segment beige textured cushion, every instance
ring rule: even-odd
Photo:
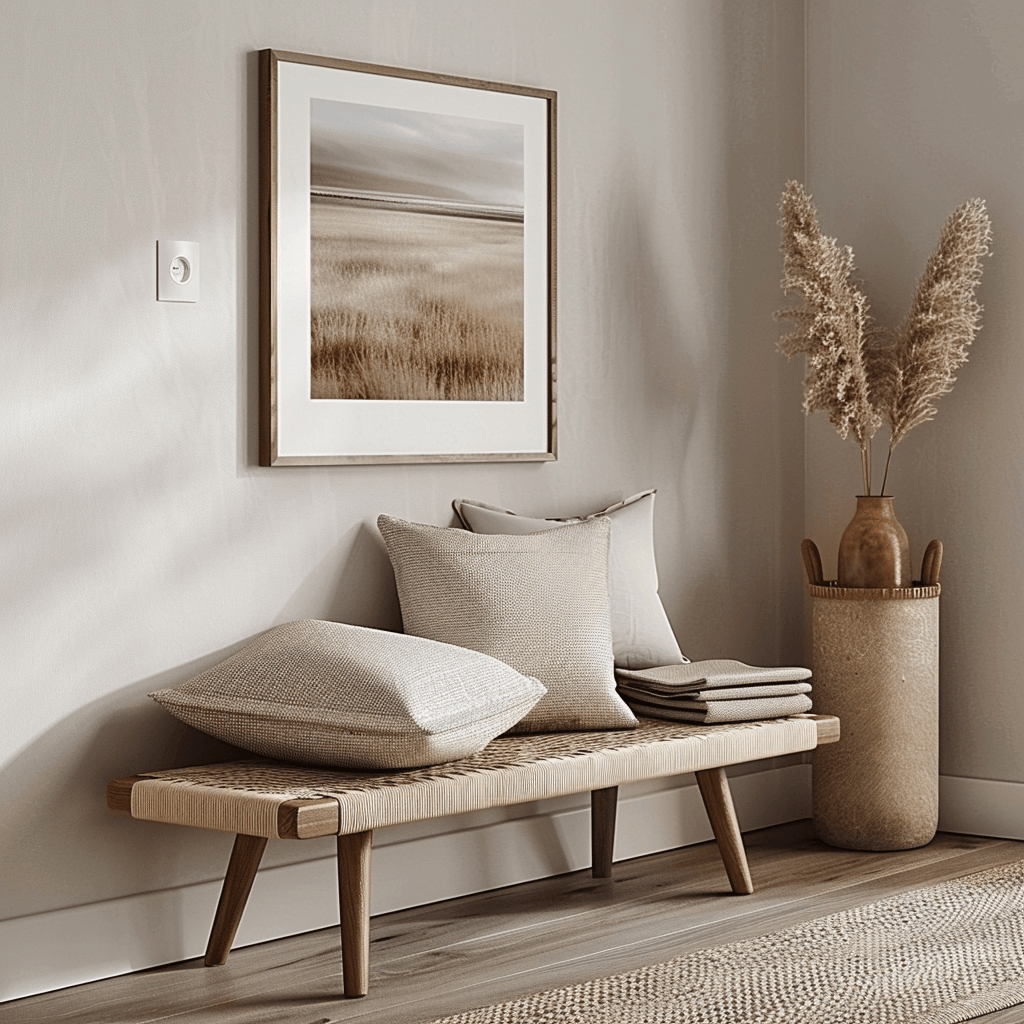
[[[615,691],[607,582],[608,521],[602,519],[523,536],[479,535],[462,530],[411,523],[383,515],[377,520],[395,571],[405,631],[481,651],[544,683],[548,692],[513,731],[546,731],[633,728],[637,720]]]
[[[475,753],[522,718],[543,695],[543,685],[487,655],[413,636],[327,621],[303,620],[273,628],[220,664],[176,687],[151,693],[151,697],[187,724],[250,751],[272,757],[331,767],[366,769],[400,769],[438,764]]]
[[[477,534],[526,534],[597,518],[607,518],[612,525],[609,552],[609,580],[611,623],[615,663],[619,668],[634,669],[682,663],[684,659],[660,599],[653,538],[654,490],[647,490],[591,515],[558,519],[540,519],[523,516],[482,502],[460,499],[453,500],[453,508],[464,525]]]

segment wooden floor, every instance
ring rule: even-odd
[[[596,881],[581,872],[374,918],[371,927],[371,992],[365,999],[343,1000],[337,929],[329,929],[234,951],[225,967],[205,968],[196,960],[0,1005],[1,1024],[142,1024],[146,1022],[222,1024],[332,1024],[337,1021],[418,1024],[451,1013],[666,960],[682,953],[762,934],[897,893],[1024,858],[1024,842],[941,834],[926,848],[887,855],[830,849],[817,841],[807,821],[746,834],[747,850],[756,890],[752,896],[730,895],[718,851],[712,842],[617,864],[613,879]],[[986,1024],[1024,1023],[1024,1005],[978,1018]]]

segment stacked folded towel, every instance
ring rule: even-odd
[[[807,712],[813,707],[809,697],[811,670],[798,667],[757,667],[733,660],[709,660],[638,670],[616,669],[618,691],[637,715],[707,724],[772,718]]]

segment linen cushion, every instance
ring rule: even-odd
[[[544,694],[543,685],[485,654],[404,634],[320,620],[302,620],[273,628],[221,663],[178,686],[149,694],[152,698],[185,723],[252,752],[266,756],[325,766],[361,769],[400,769],[438,764],[473,754],[524,716]]]
[[[526,535],[479,535],[463,530],[411,523],[382,514],[377,521],[394,568],[405,631],[481,651],[542,682],[548,691],[512,732],[633,728],[636,718],[615,691],[607,581],[607,558],[610,524],[604,519]]]
[[[453,500],[453,509],[466,528],[476,533],[499,534],[525,534],[598,518],[607,518],[612,525],[609,553],[609,580],[611,623],[615,664],[620,668],[638,669],[686,662],[660,599],[653,538],[654,490],[647,490],[587,516],[552,519],[531,518],[478,501],[459,499]]]

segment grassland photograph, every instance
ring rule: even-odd
[[[310,397],[327,400],[436,400],[521,402],[524,390],[523,257],[523,133],[520,125],[316,99],[311,102],[311,249]]]

